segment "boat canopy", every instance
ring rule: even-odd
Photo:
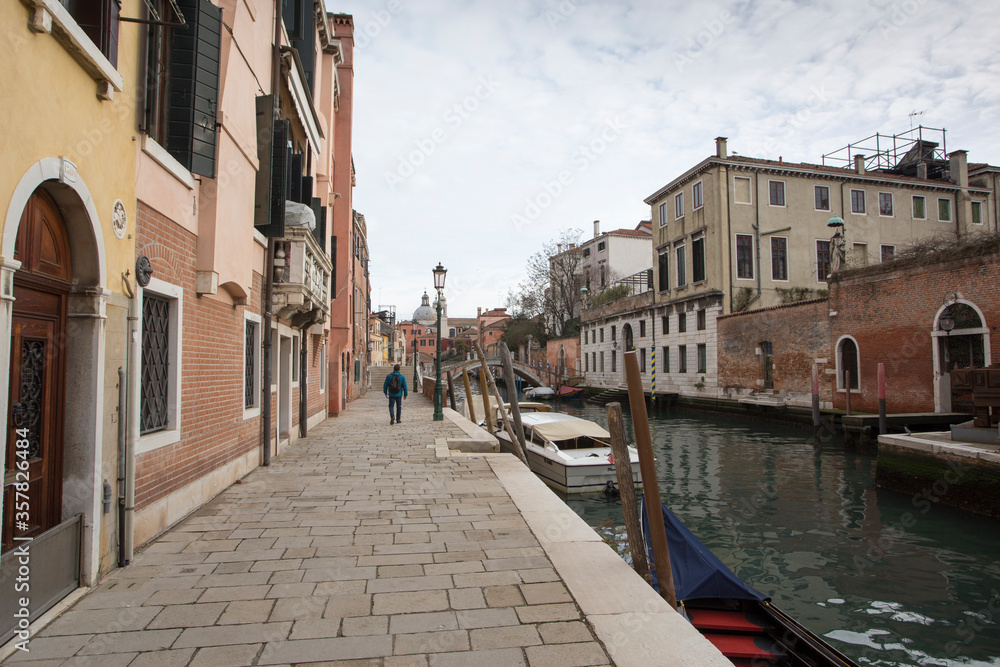
[[[699,599],[739,599],[765,601],[771,599],[745,583],[705,546],[667,507],[663,505],[663,514],[676,596],[678,602]],[[649,537],[649,524],[645,498],[642,502],[641,515],[648,559],[652,566],[654,558]],[[654,588],[659,592],[655,570],[651,574]]]
[[[540,436],[551,441],[559,441],[582,437],[610,439],[610,433],[596,423],[558,413],[536,413],[531,415],[530,420],[527,416],[522,418],[524,423]]]

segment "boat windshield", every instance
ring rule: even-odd
[[[610,442],[599,438],[595,438],[588,436],[579,437],[556,441],[552,441],[560,450],[600,448],[606,448],[610,447]]]

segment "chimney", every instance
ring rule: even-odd
[[[865,155],[859,154],[854,156],[854,166],[856,174],[866,174],[865,159]]]
[[[958,150],[949,154],[949,170],[951,180],[963,188],[967,188],[969,184],[968,176],[967,151],[963,150]]]
[[[600,222],[599,220],[595,220],[594,223],[594,238],[596,238],[599,236],[600,232],[599,228]]]
[[[727,137],[720,137],[715,138],[716,144],[717,157],[721,159],[726,159],[728,155],[727,146]]]
[[[927,162],[921,162],[917,164],[917,178],[925,180],[929,179],[928,178],[928,166]]]

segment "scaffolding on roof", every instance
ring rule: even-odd
[[[887,135],[877,133],[847,146],[822,156],[823,166],[853,167],[855,157],[860,155],[865,157],[865,169],[869,171],[883,171],[911,175],[915,173],[918,164],[925,163],[929,164],[931,178],[947,168],[946,129],[926,127],[921,125],[899,134]]]

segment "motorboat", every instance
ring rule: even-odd
[[[562,413],[537,411],[522,413],[521,418],[525,439],[528,467],[547,484],[564,493],[579,493],[605,490],[609,484],[616,484],[617,480],[609,432],[594,422]],[[496,433],[502,451],[516,454],[516,447],[502,426]],[[640,480],[638,453],[634,447],[628,446],[633,482]],[[524,403],[518,405],[523,410]]]
[[[713,554],[667,507],[663,506],[663,515],[678,610],[737,667],[858,667],[856,663],[773,605],[769,597],[745,583]],[[643,537],[650,565],[654,563],[645,497],[641,509]],[[653,587],[659,590],[655,571],[651,571]]]
[[[524,394],[525,398],[531,400],[548,400],[554,398],[556,395],[556,391],[549,387],[541,386],[539,387],[534,387],[525,391]]]

